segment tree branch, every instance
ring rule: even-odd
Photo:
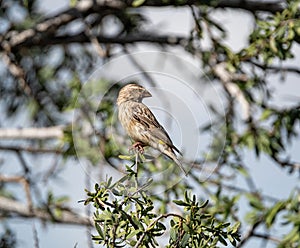
[[[0,211],[5,213],[9,213],[9,214],[13,213],[20,217],[27,218],[37,218],[42,220],[45,221],[64,224],[76,225],[93,226],[93,220],[87,217],[80,216],[70,210],[61,210],[61,212],[59,218],[54,218],[53,220],[53,215],[52,215],[46,211],[41,209],[33,208],[31,210],[25,205],[15,200],[0,196]]]
[[[17,50],[23,47],[40,46],[58,44],[63,44],[75,42],[90,42],[90,38],[84,33],[77,34],[70,36],[55,36],[56,31],[61,27],[79,18],[83,18],[93,13],[97,13],[98,15],[105,16],[110,14],[115,15],[120,12],[124,12],[127,8],[132,8],[133,0],[123,1],[118,0],[104,1],[99,0],[97,1],[87,0],[85,1],[80,1],[76,7],[67,9],[60,12],[55,15],[46,18],[40,22],[34,27],[17,33],[16,31],[10,31],[5,35],[1,37],[1,47],[8,52]],[[176,6],[207,5],[216,8],[238,8],[247,10],[252,12],[259,11],[265,11],[273,13],[284,10],[286,6],[286,2],[277,0],[268,2],[255,0],[247,1],[248,0],[210,1],[191,0],[181,1],[175,1],[147,0],[140,7],[145,7],[149,6],[153,7],[172,6]],[[132,35],[121,37],[112,37],[98,36],[97,39],[100,43],[114,43],[123,44],[137,42],[151,42],[170,45],[180,45],[183,37],[159,36],[147,33],[149,34]]]
[[[4,145],[0,145],[0,150],[8,151],[19,152],[17,151],[22,151],[30,153],[49,153],[60,154],[63,152],[59,149],[51,148],[41,148],[39,147],[35,148],[36,147],[15,146],[7,145],[9,146]]]
[[[258,221],[252,225],[250,227],[243,237],[240,242],[236,247],[239,248],[239,247],[243,247],[244,244],[252,237],[253,237],[253,235],[255,231],[259,226],[262,222],[262,220],[260,220]]]
[[[292,162],[287,159],[282,159],[277,156],[278,155],[274,155],[270,157],[283,168],[289,168],[289,172],[292,173],[295,171],[293,170],[298,170],[300,174],[300,163],[294,162]]]
[[[32,90],[31,89],[27,83],[25,77],[25,73],[23,68],[19,65],[18,65],[16,61],[12,61],[14,60],[10,57],[9,52],[5,51],[2,55],[3,60],[11,74],[19,80],[19,84],[21,89],[26,93],[24,94],[30,95],[32,94]]]
[[[122,44],[122,45],[130,43],[147,42],[151,43],[155,43],[163,45],[186,45],[188,41],[186,37],[179,36],[165,35],[158,35],[150,33],[139,33],[137,34],[132,34],[124,36],[117,36],[113,37],[98,35],[94,37],[99,43],[108,44]],[[68,35],[52,37],[45,37],[41,36],[34,39],[27,39],[21,43],[20,43],[11,49],[18,50],[25,47],[28,48],[35,46],[44,46],[65,44],[76,43],[90,43],[90,37],[87,36],[85,32],[74,35]]]
[[[265,65],[252,61],[246,61],[258,67],[264,71],[269,70],[273,71],[275,73],[291,72],[292,73],[300,74],[300,68],[291,66],[279,66]]]
[[[251,113],[250,105],[246,99],[243,93],[240,89],[236,84],[231,81],[239,78],[236,77],[239,76],[244,76],[242,75],[235,75],[231,73],[226,70],[226,64],[224,63],[218,63],[213,69],[213,70],[215,74],[221,81],[225,89],[233,99],[236,99],[240,104],[242,108],[244,119],[247,120],[250,118],[250,111]]]
[[[280,243],[281,241],[279,238],[272,236],[270,234],[256,233],[255,231],[252,235],[252,236],[268,240],[272,241],[276,243]]]
[[[0,129],[0,139],[48,139],[52,139],[54,138],[59,139],[63,138],[64,133],[63,128],[63,126],[55,126],[51,127],[35,128],[30,128],[10,129]]]
[[[33,204],[32,203],[32,199],[30,189],[30,185],[29,181],[25,177],[19,176],[10,177],[6,177],[0,174],[0,182],[6,182],[19,183],[23,185],[27,200],[28,208],[31,212]]]
[[[276,12],[280,12],[285,9],[287,5],[286,1],[277,0],[273,1],[249,0],[251,1],[237,0],[222,0],[218,1],[215,7],[220,8],[224,8],[243,9],[252,12],[260,11],[273,13],[274,15]],[[213,1],[209,1],[209,5],[213,7],[214,5]]]
[[[197,5],[206,5],[211,7],[220,8],[234,8],[243,9],[251,12],[260,11],[275,13],[283,10],[286,6],[286,1],[276,0],[271,1],[249,0],[222,0],[218,1],[204,0],[205,1],[199,0],[174,1],[149,0],[146,0],[142,6],[151,6],[155,7],[168,6],[174,6]],[[132,3],[134,1],[130,0],[132,1],[127,1]]]

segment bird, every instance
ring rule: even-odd
[[[118,118],[121,124],[131,139],[135,142],[132,147],[142,154],[144,151],[144,147],[149,146],[159,151],[174,161],[187,177],[187,173],[183,166],[176,156],[175,151],[180,154],[179,149],[175,147],[167,132],[159,122],[149,108],[142,102],[144,98],[152,97],[151,93],[142,86],[135,83],[130,83],[121,88],[117,98],[118,114]]]

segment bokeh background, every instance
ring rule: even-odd
[[[210,160],[210,152],[214,151],[215,134],[218,133],[219,147],[216,151],[221,157],[228,135],[228,131],[211,127],[211,132],[202,132],[201,127],[213,122],[215,116],[212,109],[220,113],[219,126],[226,126],[227,96],[222,86],[215,83],[215,79],[204,70],[196,52],[191,53],[179,46],[166,47],[148,43],[129,44],[125,49],[116,46],[111,49],[109,56],[97,57],[97,47],[87,43],[87,50],[95,56],[86,64],[82,64],[83,69],[74,76],[71,71],[62,71],[52,82],[61,80],[62,90],[62,101],[71,84],[63,83],[77,78],[82,86],[74,99],[76,108],[66,107],[62,110],[53,110],[61,113],[55,122],[55,126],[67,124],[69,136],[48,141],[41,147],[60,147],[66,154],[47,153],[40,155],[23,152],[5,150],[6,146],[27,146],[31,144],[36,147],[36,141],[0,138],[1,149],[0,154],[2,176],[22,175],[24,168],[20,164],[23,159],[32,173],[31,178],[43,177],[34,186],[32,194],[34,203],[47,202],[50,196],[56,197],[69,196],[65,206],[84,216],[91,215],[94,209],[78,201],[86,199],[85,188],[92,189],[94,184],[110,176],[118,180],[123,174],[126,161],[116,162],[113,158],[106,163],[102,160],[107,158],[106,152],[91,149],[88,155],[86,149],[92,143],[82,143],[82,132],[92,132],[91,139],[99,143],[99,134],[89,129],[88,121],[82,118],[86,106],[91,114],[91,122],[101,131],[103,127],[102,118],[115,123],[117,118],[116,106],[112,106],[110,119],[99,115],[99,107],[106,103],[106,99],[115,100],[119,85],[131,81],[140,82],[154,95],[145,101],[169,133],[175,145],[182,150],[186,161],[200,161],[203,167],[194,173],[203,183],[215,172],[219,162]],[[14,232],[19,247],[93,247],[90,234],[96,232],[90,227],[48,222],[33,218],[5,218],[3,213],[2,233],[8,228]],[[291,192],[299,190],[299,170],[289,174],[286,169],[275,164],[268,154],[261,153],[258,157],[253,149],[244,149],[241,153],[255,190],[272,202],[288,198]],[[160,35],[189,37],[195,25],[190,6],[178,7],[147,7],[131,11],[141,12],[148,22],[143,26],[143,31]],[[210,13],[211,19],[220,24],[228,35],[220,40],[233,52],[238,52],[249,44],[249,34],[256,28],[253,14],[242,9],[215,9]],[[267,102],[273,108],[283,109],[293,107],[300,99],[299,73],[282,72],[268,75],[266,87],[272,96]],[[2,89],[0,107],[1,111],[0,120],[1,129],[16,128],[40,127],[44,124],[51,127],[51,121],[44,116],[35,122],[32,117],[37,108],[27,103],[22,107],[16,103],[16,109],[7,116],[8,93]],[[28,14],[24,10],[22,1],[2,1],[3,5],[10,6],[0,19],[2,35],[14,28],[8,20],[16,24],[25,22]],[[70,1],[46,0],[36,2],[37,12],[42,13],[41,20],[59,13],[70,6]],[[58,46],[49,51],[47,48],[47,59],[41,59],[41,67],[54,67],[65,57]],[[285,152],[292,161],[300,161],[299,149],[300,139],[296,136],[285,143]],[[230,185],[246,190],[249,182],[243,175],[225,168],[223,172],[230,178]],[[13,182],[6,184],[2,182],[3,193],[5,189],[24,203],[27,196],[22,184]],[[122,152],[126,152],[128,141],[123,130],[118,125],[117,132],[108,124],[107,132],[111,133],[112,147],[118,146],[119,142],[126,144]],[[282,62],[274,58],[274,64],[297,67],[300,63],[300,49],[296,43],[291,50],[295,57]],[[236,206],[238,216],[243,222],[252,207],[246,197],[242,196]],[[6,76],[8,67],[3,58],[0,62],[0,71],[2,88],[13,86],[13,79]],[[107,18],[103,31],[107,36],[117,34],[119,26],[115,18]],[[271,235],[281,237],[290,231],[291,225],[282,226],[282,220],[272,226]],[[235,128],[243,130],[244,109],[237,102],[236,107],[237,122]],[[75,34],[86,27],[78,20],[66,28]],[[208,193],[196,184],[190,183],[195,186],[193,192],[203,198],[210,197]],[[201,49],[211,49],[211,40],[204,35],[201,41]],[[259,238],[249,240],[243,247],[258,247],[262,242]],[[79,57],[84,55],[74,43],[69,49],[72,54]],[[67,150],[64,144],[71,136],[75,151]],[[267,242],[265,247],[277,247],[277,242]],[[271,130],[272,120],[268,120],[263,125]],[[261,113],[254,108],[253,114],[258,120]],[[242,227],[242,234],[246,233],[249,227],[245,223]],[[262,225],[258,230],[262,233],[270,231]],[[252,94],[259,99],[262,93],[258,90]],[[299,119],[294,127],[295,133],[299,132]],[[152,194],[162,194],[161,189],[155,189]],[[79,68],[83,62],[79,59],[75,62]],[[43,173],[56,171],[48,177]],[[94,157],[96,166],[90,161],[90,157]],[[175,182],[188,179],[180,177]],[[21,51],[15,58],[23,56]],[[53,83],[53,93],[57,86]],[[216,186],[208,186],[214,191]],[[245,71],[251,71],[250,65]],[[119,164],[115,168],[110,164]],[[33,66],[29,60],[28,67]],[[228,195],[235,194],[229,190]],[[48,73],[46,68],[43,75]]]

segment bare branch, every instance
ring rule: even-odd
[[[170,1],[150,0],[146,0],[143,4],[143,6],[153,6],[158,7],[165,6],[178,5],[176,6],[193,5],[206,5],[217,8],[226,8],[243,9],[251,12],[260,11],[275,13],[279,11],[283,11],[286,6],[286,1],[276,0],[271,1],[249,0],[231,0],[209,1],[194,0],[178,1]]]
[[[282,159],[277,156],[278,155],[274,155],[270,157],[283,168],[289,168],[291,174],[294,170],[298,170],[300,173],[300,163],[294,162],[289,161],[288,159]]]
[[[0,145],[0,150],[11,151],[16,152],[21,151],[31,153],[50,153],[59,154],[63,152],[59,149],[51,148],[44,148],[36,147],[38,148],[32,147],[17,146],[5,145]]]
[[[215,7],[220,8],[224,8],[243,9],[252,12],[260,11],[274,13],[282,11],[286,8],[287,4],[286,1],[279,0],[271,1],[249,0],[251,1],[237,0],[220,0],[222,1],[218,1]],[[211,5],[214,6],[213,1],[211,1]]]
[[[218,63],[213,69],[213,70],[217,76],[221,81],[224,87],[227,91],[232,97],[232,98],[237,100],[240,104],[242,108],[244,117],[245,121],[246,120],[250,118],[250,112],[251,112],[249,103],[246,99],[243,93],[240,89],[236,84],[231,81],[237,79],[243,79],[241,78],[237,78],[238,75],[236,75],[232,74],[226,70],[226,64],[224,63]],[[241,77],[244,75],[239,75]]]
[[[32,92],[31,89],[27,83],[25,79],[25,73],[22,67],[21,67],[15,62],[11,59],[8,52],[4,52],[2,55],[3,60],[11,74],[19,80],[19,84],[21,89],[28,95],[31,95]]]
[[[107,51],[104,50],[106,49],[103,49],[96,36],[93,34],[91,25],[84,19],[83,20],[83,21],[85,25],[86,29],[85,30],[86,35],[89,37],[91,43],[94,47],[94,48],[100,57],[107,57]]]
[[[56,138],[54,139],[59,139],[63,138],[64,133],[63,130],[63,126],[53,126],[53,127],[33,128],[28,128],[12,129],[6,128],[8,129],[0,129],[0,139],[47,139],[51,139]]]
[[[150,33],[140,33],[136,34],[132,34],[125,36],[117,36],[113,37],[98,35],[93,37],[100,43],[107,44],[120,44],[124,45],[124,44],[145,42],[161,44],[162,45],[186,45],[189,40],[185,37],[180,36],[164,35],[158,35]],[[68,35],[52,37],[37,37],[34,39],[30,39],[23,41],[25,42],[20,43],[13,48],[17,50],[24,47],[29,48],[35,46],[44,46],[61,44],[80,43],[90,43],[91,41],[90,37],[85,33],[87,32],[83,32],[75,35]]]
[[[279,66],[265,65],[252,61],[246,61],[256,66],[265,71],[270,70],[274,72],[275,73],[280,73],[289,72],[293,73],[300,74],[300,68],[291,66]]]
[[[61,210],[60,217],[58,218],[54,218],[53,220],[53,215],[46,211],[41,209],[35,208],[32,209],[32,211],[25,205],[15,200],[0,196],[0,211],[2,212],[9,213],[13,213],[17,215],[15,216],[26,218],[36,218],[40,219],[44,221],[65,224],[76,225],[93,226],[93,222],[91,218],[80,216],[70,210]]]
[[[20,32],[11,31],[1,38],[1,45],[4,50],[8,52],[14,51],[19,49],[22,47],[41,46],[55,44],[63,44],[75,42],[90,42],[90,37],[84,33],[77,34],[70,36],[63,36],[59,37],[55,35],[56,31],[60,27],[69,23],[79,18],[85,17],[93,13],[103,16],[111,14],[113,15],[123,11],[128,8],[132,8],[132,1],[128,1],[124,2],[119,0],[105,1],[98,0],[98,1],[87,0],[85,1],[80,1],[76,7],[67,9],[60,12],[43,20],[34,27]],[[241,0],[232,0],[228,1],[222,0],[217,2],[211,1],[188,0],[179,2],[169,1],[148,0],[143,3],[143,7],[147,6],[158,7],[167,6],[208,5],[217,8],[241,8],[252,12],[259,11],[265,11],[275,13],[283,10],[286,6],[286,1],[261,1],[253,0],[249,1]],[[132,35],[121,37],[109,37],[101,36],[93,37],[94,44],[98,40],[99,43],[114,43],[123,44],[137,42],[151,42],[172,45],[178,45],[182,44],[183,37],[159,36],[153,34],[148,34],[144,37],[145,34]]]
[[[124,11],[127,7],[131,7],[129,4],[128,6],[122,1],[114,0],[112,1],[81,1],[76,7],[65,10],[51,17],[51,16],[43,20],[34,27],[20,32],[12,31],[8,32],[5,36],[1,37],[0,36],[1,46],[7,53],[11,52],[15,52],[19,49],[24,47],[41,46],[57,44],[65,44],[77,42],[78,43],[91,42],[91,36],[86,31],[79,34],[60,36],[55,35],[57,29],[62,26],[67,24],[79,18],[83,18],[92,13],[96,13],[101,16],[105,16],[111,14],[116,14],[121,11]],[[137,35],[132,35],[121,37],[117,37],[93,36],[92,38],[93,43],[116,43],[123,44],[137,42],[151,42],[165,44],[171,44],[175,45],[179,44],[180,40],[170,36],[162,36],[162,37],[152,34],[141,34]]]
[[[242,238],[240,242],[236,247],[238,248],[239,247],[243,247],[244,244],[248,241],[249,241],[250,238],[253,237],[253,234],[255,230],[259,227],[262,222],[263,221],[259,220],[257,222],[250,226],[248,230]]]
[[[272,241],[276,243],[280,243],[281,241],[279,238],[272,236],[269,234],[258,233],[254,232],[252,235],[255,237],[256,237]]]
[[[32,230],[33,234],[34,246],[35,248],[39,248],[40,247],[39,242],[38,232],[36,228],[35,223],[32,223]]]
[[[26,193],[27,203],[28,208],[31,212],[33,204],[32,203],[32,199],[30,189],[30,184],[28,180],[24,177],[20,176],[8,177],[2,176],[0,173],[0,182],[8,182],[19,183],[23,185],[25,193]]]

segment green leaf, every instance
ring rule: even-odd
[[[232,234],[237,233],[237,232],[239,228],[241,223],[240,222],[236,222],[238,223],[235,223],[231,230],[231,232]]]
[[[185,233],[181,241],[181,247],[185,247],[187,244],[189,240],[190,236],[188,233]]]
[[[184,222],[182,226],[183,228],[183,229],[187,234],[190,230],[187,224],[185,223]]]
[[[107,182],[107,187],[108,189],[111,185],[112,181],[112,177],[110,177]]]
[[[137,235],[137,234],[141,232],[141,230],[137,229],[139,230],[132,230],[128,236],[127,235],[127,239],[130,239]]]
[[[231,235],[227,235],[227,237],[232,244],[234,241],[233,237]]]
[[[105,236],[100,225],[96,222],[95,225],[97,231],[100,237],[103,239],[105,238]]]
[[[255,195],[251,194],[247,194],[247,197],[251,206],[256,209],[260,211],[264,210],[265,208],[261,200],[262,199],[260,199]]]
[[[291,242],[294,240],[298,239],[299,231],[299,227],[295,226],[283,239],[281,243],[283,244]]]
[[[277,49],[275,38],[272,36],[271,35],[270,42],[270,49],[275,53],[279,52],[278,51],[278,47]]]
[[[300,227],[300,215],[296,213],[294,214],[289,214],[285,216],[287,217],[284,217],[288,220],[287,224],[291,223],[291,222],[295,224],[293,225],[299,225]]]
[[[176,205],[183,206],[189,206],[191,205],[181,200],[173,200],[173,201]]]
[[[77,0],[70,0],[70,7],[75,7],[77,3]]]
[[[129,244],[132,248],[133,247],[136,245],[137,241],[135,240],[131,240]]]
[[[134,7],[138,7],[142,5],[145,1],[146,0],[135,0],[132,2],[132,6]]]
[[[226,227],[230,226],[230,223],[222,223],[222,228],[226,228]]]
[[[164,224],[160,222],[157,223],[157,228],[160,230],[166,230],[166,228]]]
[[[207,200],[198,207],[200,208],[204,208],[208,205],[209,201],[210,200]]]
[[[271,227],[275,220],[277,215],[281,210],[285,208],[285,202],[279,201],[281,202],[277,202],[274,206],[274,207],[269,210],[267,215],[266,218],[266,225],[269,229]]]
[[[260,120],[265,120],[269,118],[273,113],[274,112],[270,109],[265,109],[261,115]]]
[[[131,160],[136,156],[134,155],[119,155],[118,157],[123,160]]]
[[[295,28],[295,31],[298,36],[300,36],[300,27],[296,27],[298,28]]]
[[[170,239],[175,241],[177,237],[177,233],[175,229],[173,228],[171,228],[170,231]]]
[[[227,246],[227,243],[225,239],[220,235],[219,237],[219,241],[224,245]]]
[[[240,172],[242,176],[247,177],[249,177],[249,175],[248,171],[245,167],[239,166],[236,167],[239,172]]]

